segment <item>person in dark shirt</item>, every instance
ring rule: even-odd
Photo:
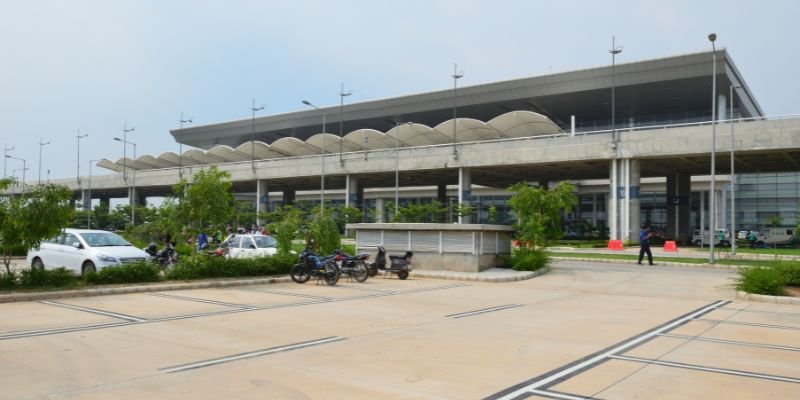
[[[640,249],[638,261],[638,265],[642,265],[642,261],[645,253],[646,253],[648,257],[649,265],[653,266],[653,259],[649,241],[652,236],[651,227],[644,225],[639,237],[640,241]]]

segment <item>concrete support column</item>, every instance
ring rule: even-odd
[[[592,225],[596,227],[597,223],[597,195],[596,193],[592,195]]]
[[[717,116],[717,120],[724,119],[728,114],[727,106],[728,104],[727,96],[723,94],[719,94],[717,98],[717,109],[718,107]]]
[[[137,189],[133,187],[129,187],[128,190],[128,202],[131,207],[141,205],[141,201],[139,197],[138,191]]]
[[[91,204],[90,191],[86,189],[82,189],[84,190],[81,190],[81,205],[83,210],[88,211],[91,209]]]
[[[717,221],[719,221],[718,228],[724,229],[728,227],[728,223],[727,218],[728,215],[727,210],[727,191],[724,186],[719,188],[718,194],[719,202],[717,203],[719,208],[718,217]],[[730,231],[733,232],[732,228]]]
[[[294,204],[296,192],[292,189],[285,189],[283,192],[283,204],[284,206],[288,205],[292,205]]]
[[[617,160],[611,160],[609,174],[610,172],[609,183],[609,191],[610,197],[607,210],[608,215],[609,237],[610,240],[619,240],[618,227],[618,180],[617,182],[618,175],[617,168],[618,164]]]
[[[385,218],[384,219],[385,213],[385,202],[383,198],[378,198],[377,200],[376,198],[375,219],[374,223],[383,223]]]
[[[471,205],[471,171],[467,168],[459,168],[459,204],[463,207]],[[470,214],[464,216],[460,216],[458,220],[459,224],[470,224],[472,219]]]
[[[691,184],[690,175],[684,172],[679,171],[671,175],[667,176],[667,234],[669,238],[673,238],[680,243],[684,244],[689,243],[693,227],[690,220],[691,212]]]
[[[706,210],[705,202],[706,192],[701,190],[700,195],[700,225],[699,227],[701,235],[701,241],[704,241],[704,233],[707,229],[705,218],[706,218],[705,208]]]
[[[715,232],[715,230],[720,228],[724,228],[724,225],[720,225],[723,217],[724,206],[722,206],[723,196],[724,191],[719,188],[715,188],[715,193],[713,193],[714,198],[716,206],[715,207],[715,216],[714,220],[716,224],[711,230],[711,232]]]
[[[640,169],[640,161],[636,159],[631,159],[629,165],[630,169],[629,178],[629,232],[630,239],[635,243],[639,243],[639,237],[638,233],[641,226],[640,215],[640,182],[641,178]]]
[[[256,191],[256,220],[257,225],[261,226],[263,221],[261,217],[261,214],[268,211],[269,197],[268,182],[265,180],[257,180],[256,183],[257,184]]]
[[[352,207],[360,209],[362,208],[363,198],[363,188],[359,187],[358,177],[353,175],[348,174],[346,177],[346,184],[345,207]]]

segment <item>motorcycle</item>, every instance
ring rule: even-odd
[[[167,244],[162,250],[158,250],[156,243],[150,243],[144,250],[150,257],[149,261],[158,264],[163,269],[170,269],[178,260],[178,254],[173,244],[171,243]]]
[[[326,284],[332,286],[336,284],[340,277],[340,271],[335,262],[336,255],[321,259],[307,248],[300,253],[300,262],[294,265],[291,269],[290,275],[293,281],[300,284],[307,282],[313,276],[320,280],[324,280]]]
[[[341,274],[346,275],[354,279],[360,283],[364,282],[369,277],[366,262],[370,256],[367,254],[360,254],[355,256],[351,256],[339,249],[334,251],[336,264],[339,269]]]
[[[378,252],[374,262],[369,264],[368,269],[368,275],[373,278],[379,271],[383,271],[384,274],[391,273],[396,274],[400,280],[404,280],[408,277],[411,270],[410,264],[412,263],[413,251],[408,251],[402,256],[390,255],[391,264],[387,268],[386,261],[386,252],[384,246],[377,246]]]

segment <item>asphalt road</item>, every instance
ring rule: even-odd
[[[731,271],[720,270],[558,262],[550,273],[531,280],[509,283],[479,283],[424,279],[371,279],[362,284],[342,280],[338,286],[280,284],[66,299],[44,302],[0,304],[0,399],[178,399],[465,399],[498,398],[705,399],[795,398],[800,391],[800,308],[738,301],[730,285]]]

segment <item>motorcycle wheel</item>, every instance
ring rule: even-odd
[[[306,282],[310,279],[310,275],[307,270],[304,263],[300,263],[294,265],[291,269],[290,273],[292,280],[299,284],[302,284]]]
[[[397,272],[397,275],[399,279],[404,280],[409,276],[409,272],[406,270],[402,270]]]
[[[340,272],[338,268],[334,267],[326,267],[324,272],[324,280],[327,285],[331,286],[335,285],[339,280],[340,276]]]
[[[367,270],[366,265],[362,262],[358,262],[354,267],[351,273],[351,275],[357,282],[362,283],[368,279],[369,273]]]

